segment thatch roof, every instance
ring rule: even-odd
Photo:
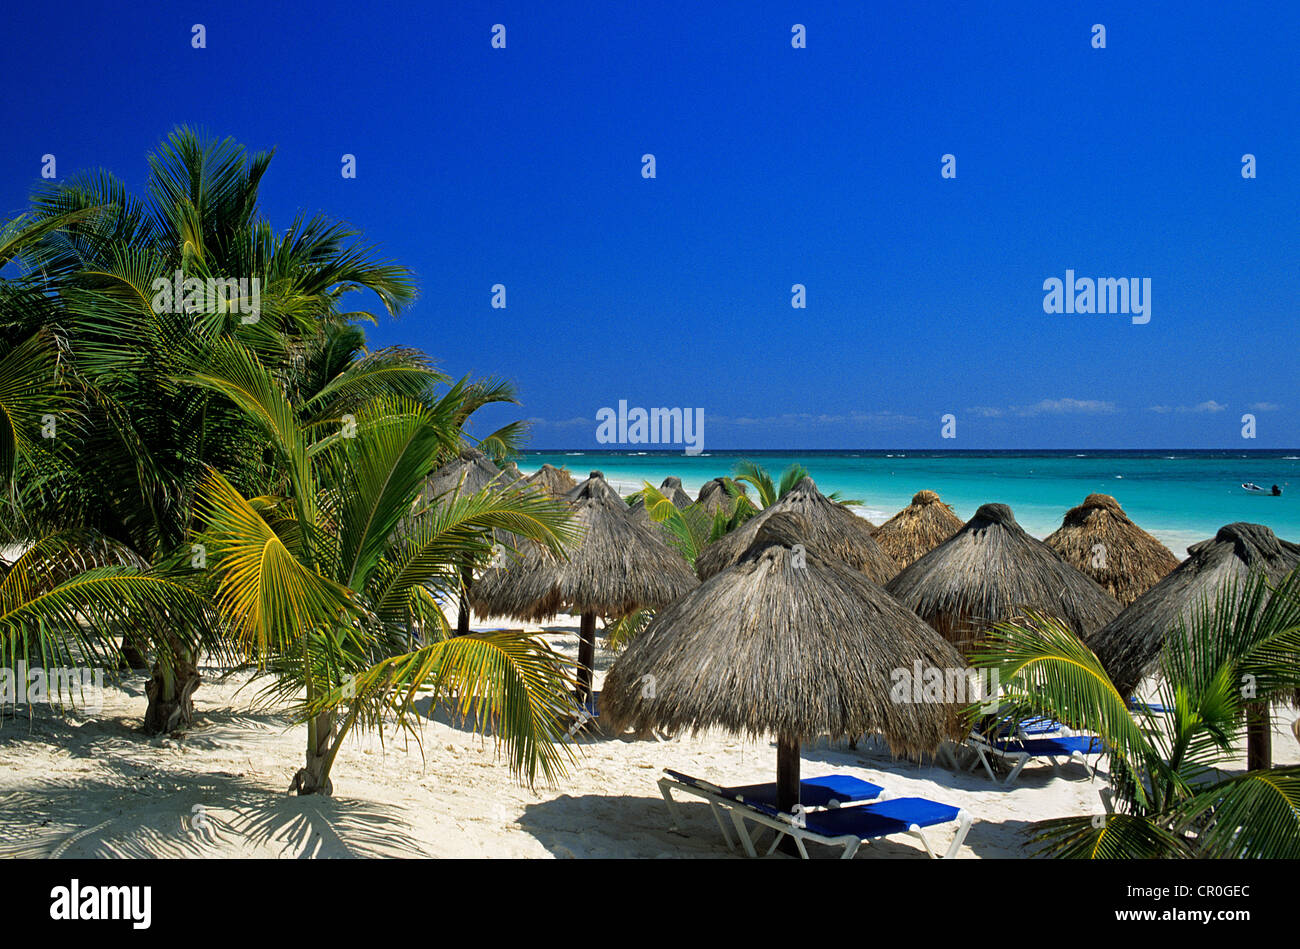
[[[934,752],[943,740],[961,738],[960,703],[897,701],[891,695],[897,669],[911,673],[914,667],[962,670],[966,667],[956,650],[860,572],[834,558],[822,558],[813,552],[810,524],[785,512],[768,518],[738,561],[662,611],[612,665],[601,693],[601,712],[616,729],[662,727],[673,731],[717,727],[753,737],[774,734],[803,741],[823,734],[835,738],[882,732],[895,753],[913,756]],[[796,544],[806,545],[801,566],[791,548]]]
[[[1045,543],[1054,549],[1069,563],[1096,581],[1124,606],[1129,605],[1179,565],[1178,558],[1166,547],[1135,524],[1124,512],[1113,496],[1094,493],[1087,496],[1082,504],[1067,511],[1060,528],[1045,539]]]
[[[697,496],[697,501],[711,516],[719,510],[723,510],[730,514],[734,507],[736,500],[726,489],[726,479],[719,477],[710,480],[704,484]],[[740,482],[734,482],[742,493],[747,493],[744,484]]]
[[[614,488],[610,486],[605,479],[602,470],[593,470],[586,479],[578,483],[564,494],[564,498],[573,504],[585,497],[592,496],[601,496],[618,500],[626,507],[626,503]]]
[[[1027,534],[1016,522],[1010,508],[1002,504],[984,504],[955,535],[906,568],[887,584],[886,590],[960,648],[975,642],[991,625],[1021,616],[1026,609],[1054,616],[1082,637],[1096,630],[1119,614],[1120,604],[1093,581],[1060,558],[1049,546]]]
[[[914,495],[910,504],[873,530],[872,537],[901,567],[906,567],[951,537],[962,527],[962,523],[950,506],[942,502],[938,494],[929,490],[922,490]]]
[[[659,608],[699,585],[684,558],[666,543],[660,533],[632,516],[621,499],[596,471],[570,497],[583,538],[569,553],[568,559],[558,559],[538,543],[525,542],[518,562],[483,572],[470,593],[475,610],[484,614],[509,616],[526,621],[539,621],[561,612],[620,616],[642,607]]]
[[[1166,637],[1204,601],[1212,603],[1222,585],[1234,581],[1241,583],[1253,571],[1261,571],[1275,581],[1300,564],[1300,545],[1280,540],[1268,527],[1248,523],[1232,523],[1221,528],[1213,539],[1200,542],[1188,548],[1189,558],[1088,640],[1119,690],[1129,695],[1146,675],[1154,671]]]
[[[680,478],[673,476],[669,476],[664,479],[659,488],[660,493],[664,495],[676,508],[681,509],[688,507],[693,503],[688,493],[684,491]],[[636,513],[645,513],[644,497],[638,496],[629,504],[629,508]]]
[[[526,479],[527,483],[538,485],[547,494],[553,497],[561,497],[576,486],[576,482],[567,468],[557,468],[549,464],[545,464]]]
[[[807,549],[822,556],[840,559],[878,583],[884,583],[897,572],[898,566],[871,537],[872,524],[822,495],[811,478],[805,477],[782,498],[733,531],[710,544],[697,558],[696,567],[700,579],[706,579],[737,562],[754,540],[764,522],[779,513],[791,513],[807,521]]]
[[[464,496],[476,494],[492,483],[502,488],[511,483],[511,479],[500,470],[489,458],[476,448],[465,446],[460,452],[458,457],[440,467],[426,479],[423,494],[426,499],[452,493]]]

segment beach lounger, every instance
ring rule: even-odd
[[[737,806],[760,805],[775,807],[777,788],[775,782],[734,787],[721,787],[671,769],[665,769],[665,775],[658,784],[669,811],[671,829],[678,830],[676,803],[670,794],[673,788],[707,800],[729,849],[735,850],[735,846],[723,817],[723,811],[733,811]],[[849,775],[828,775],[801,781],[800,797],[803,807],[832,809],[850,803],[883,799],[887,794],[882,787]]]
[[[751,803],[731,810],[732,820],[746,852],[751,857],[757,856],[754,841],[745,824],[749,821],[776,830],[776,837],[766,853],[770,855],[785,836],[792,837],[799,854],[805,859],[809,858],[805,843],[809,841],[829,846],[842,846],[842,859],[852,859],[862,844],[877,839],[902,834],[918,839],[931,859],[939,858],[925,834],[923,829],[952,823],[956,824],[955,834],[943,858],[952,858],[960,851],[972,822],[971,816],[960,808],[922,798],[908,797],[822,810],[809,810],[794,814],[784,814],[769,804]]]
[[[1165,715],[1173,714],[1174,710],[1172,708],[1156,703],[1150,703],[1140,700],[1135,697],[1131,697],[1128,701],[1128,707],[1135,711],[1142,711],[1154,714]]]
[[[1059,769],[1060,765],[1057,759],[1062,758],[1068,762],[1077,758],[1088,769],[1090,777],[1095,776],[1097,761],[1104,749],[1101,739],[1094,736],[1069,736],[1053,738],[1006,739],[991,739],[972,733],[969,743],[991,779],[997,781],[991,762],[992,758],[999,758],[1012,764],[1012,770],[1002,783],[1009,784],[1015,780],[1030,760],[1045,759],[1051,762],[1053,768]],[[1086,757],[1091,754],[1098,757],[1090,766]]]
[[[1024,739],[1036,737],[1065,736],[1072,734],[1070,729],[1058,721],[1046,717],[1036,716],[1012,723],[1005,723],[999,730],[997,734],[999,738],[1015,738]],[[936,754],[936,760],[954,770],[961,770],[956,751],[960,748],[970,748],[970,742],[944,742]],[[980,764],[979,756],[974,756],[965,770],[971,771]]]

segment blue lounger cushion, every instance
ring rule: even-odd
[[[880,786],[850,775],[829,775],[801,780],[800,803],[805,807],[825,808],[837,804],[876,800],[885,790]],[[777,785],[772,783],[717,788],[722,795],[744,803],[765,805],[776,807]],[[697,787],[705,787],[700,780],[671,769],[665,769],[667,773],[682,782]]]
[[[872,839],[908,831],[913,826],[924,828],[957,820],[960,811],[958,807],[920,798],[895,798],[881,802],[819,811],[807,812],[803,815],[806,829],[825,837],[856,836],[862,839]]]
[[[993,745],[1000,750],[1010,752],[1025,752],[1035,757],[1046,756],[1068,756],[1076,753],[1089,754],[1100,753],[1103,749],[1101,739],[1095,736],[1071,736],[1056,738],[1040,738],[1024,740],[1009,739],[996,741]]]

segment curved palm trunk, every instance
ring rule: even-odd
[[[122,652],[123,663],[126,668],[134,670],[145,670],[150,668],[147,658],[147,650],[144,642],[138,635],[128,634],[123,637]]]
[[[335,719],[333,712],[326,712],[308,721],[308,739],[305,766],[296,773],[288,790],[302,795],[319,794],[326,796],[332,795],[332,784],[330,772],[337,750]]]
[[[462,587],[459,600],[457,628],[456,635],[461,636],[468,634],[470,630],[471,609],[468,598],[468,592],[472,579],[472,569],[467,566],[461,566]]]
[[[203,681],[192,653],[174,643],[169,656],[161,657],[154,665],[151,677],[146,684],[147,706],[142,730],[151,735],[165,734],[190,726],[194,718],[193,694]]]

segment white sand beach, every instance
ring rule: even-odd
[[[145,705],[141,674],[107,689],[101,713],[61,717],[43,707],[3,719],[0,741],[0,853],[36,857],[340,857],[397,856],[528,858],[732,858],[704,802],[682,796],[682,833],[671,832],[656,782],[666,766],[725,785],[770,781],[775,778],[775,746],[771,741],[747,742],[715,732],[663,741],[597,735],[574,745],[578,758],[555,786],[529,789],[514,779],[491,743],[440,716],[423,726],[422,749],[400,732],[349,741],[334,767],[334,797],[296,797],[284,793],[303,756],[304,730],[274,711],[253,710],[257,684],[244,688],[246,676],[218,682],[216,669],[196,694],[197,722],[183,737],[146,738],[138,732]],[[1106,785],[1075,763],[1059,771],[1032,766],[1010,788],[993,784],[984,774],[895,761],[874,748],[822,743],[803,747],[802,774],[848,773],[882,785],[895,796],[921,796],[963,807],[975,817],[960,858],[1025,857],[1023,831],[1037,819],[1102,812],[1098,791]],[[906,838],[893,838],[862,848],[857,859],[926,859],[923,849]],[[1300,748],[1289,728],[1296,711],[1279,708],[1274,750],[1276,764],[1300,764]],[[544,634],[558,649],[576,656],[577,622],[564,616]],[[951,832],[936,827],[931,842],[946,849]],[[602,649],[598,654],[598,681],[614,657]],[[813,856],[831,858],[839,852],[813,847]]]

